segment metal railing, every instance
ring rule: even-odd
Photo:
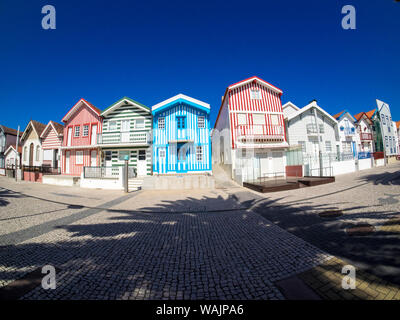
[[[34,172],[41,173],[45,175],[56,175],[61,174],[61,168],[54,168],[50,166],[22,166],[22,170],[26,172]]]
[[[313,124],[311,123],[306,125],[307,134],[310,135],[317,135],[318,133],[318,128],[317,124]],[[319,133],[324,133],[324,126],[323,124],[319,124]]]
[[[151,140],[150,132],[119,132],[117,133],[102,133],[97,135],[97,140],[98,144],[106,145],[109,144],[136,144],[138,145],[149,144]]]
[[[84,172],[84,178],[100,179],[105,178],[113,178],[118,179],[120,174],[120,170],[121,166],[98,166],[94,167],[84,167],[83,174]],[[128,166],[128,178],[135,178],[137,175],[136,168],[132,167],[133,166]]]
[[[351,136],[355,135],[355,128],[345,127],[343,130],[343,131],[346,137],[347,136]]]
[[[284,127],[279,125],[237,125],[235,130],[236,132],[236,136],[239,138],[245,137],[247,138],[251,137],[258,138],[266,137],[264,138],[274,138],[283,139],[284,137]]]
[[[312,168],[308,169],[308,172],[310,176],[315,177],[321,177],[321,170],[322,172],[322,177],[332,177],[333,175],[333,167],[323,167],[322,170],[319,168]]]

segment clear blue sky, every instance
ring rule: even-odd
[[[23,129],[31,118],[46,123],[50,120],[59,122],[72,105],[82,96],[102,110],[123,96],[128,96],[146,105],[151,106],[178,93],[183,93],[211,104],[213,125],[220,105],[221,98],[227,86],[255,74],[283,90],[283,102],[291,101],[301,107],[315,98],[322,107],[332,114],[345,108],[354,114],[374,108],[376,97],[390,104],[393,120],[400,120],[400,4],[393,0],[299,1],[160,1],[71,1],[0,0],[0,29],[1,35],[0,58],[0,123],[15,128],[19,125]],[[341,26],[341,7],[346,4],[355,5],[357,15],[357,30],[343,30]],[[56,6],[57,30],[42,30],[41,25],[41,7],[47,4]]]

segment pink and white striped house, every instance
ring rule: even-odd
[[[80,99],[70,110],[64,117],[62,120],[64,123],[64,136],[62,148],[62,160],[61,169],[62,174],[76,176],[80,176],[83,171],[83,167],[88,166],[100,166],[100,150],[97,144],[97,134],[102,131],[102,119],[100,115],[101,111],[90,103],[84,99]]]
[[[281,99],[282,91],[273,85],[255,76],[231,85],[226,89],[216,121],[212,135],[213,147],[213,162],[231,168],[233,178],[238,180],[240,176],[241,181],[248,181],[263,177],[285,176],[286,158],[285,151],[288,146],[286,135]]]
[[[40,137],[42,139],[43,161],[43,166],[49,166],[53,168],[58,170],[61,166],[60,159],[61,150],[63,139],[63,135],[64,125],[60,124],[53,121],[49,121],[49,122],[43,131]]]

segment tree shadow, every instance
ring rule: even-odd
[[[360,178],[359,177],[359,181],[364,181],[369,183],[373,183],[375,185],[380,185],[378,184],[385,185],[400,185],[400,171],[397,171],[393,172],[382,172],[384,173],[366,175]]]
[[[0,207],[9,205],[10,201],[9,202],[8,198],[18,198],[22,197],[19,193],[15,192],[12,191],[4,188],[0,188]]]

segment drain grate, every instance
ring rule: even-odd
[[[355,225],[351,227],[346,228],[345,230],[348,236],[363,236],[371,234],[375,231],[375,227],[369,224],[365,223],[366,224],[361,224]]]
[[[343,212],[340,210],[331,210],[327,211],[324,211],[319,213],[319,216],[322,218],[334,218],[339,217],[343,215]]]

